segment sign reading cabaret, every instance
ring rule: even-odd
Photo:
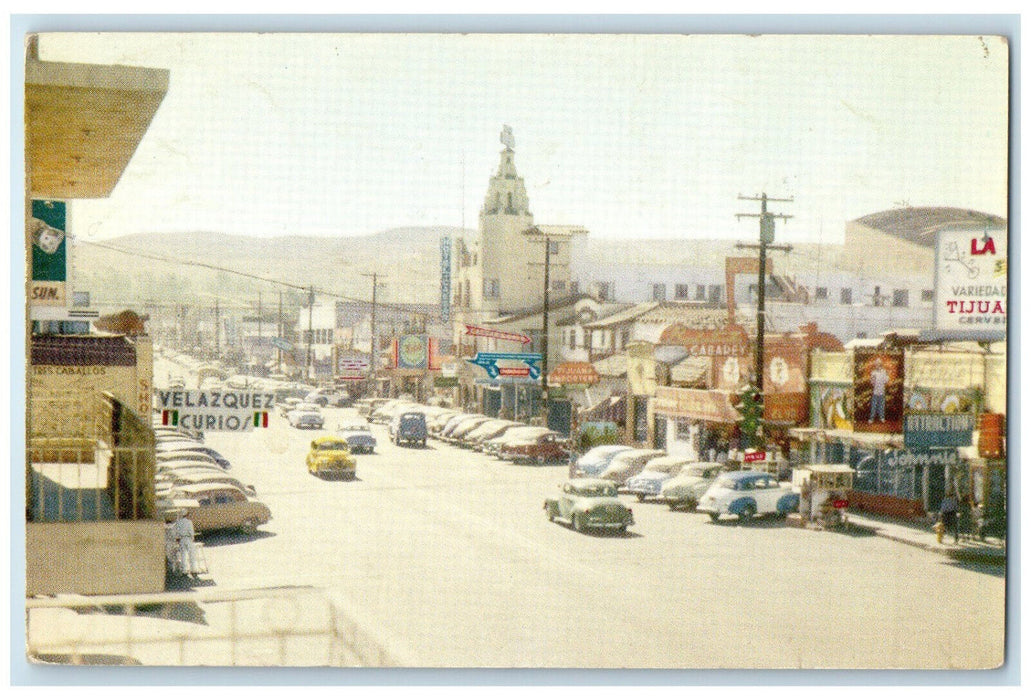
[[[936,283],[933,320],[935,330],[963,334],[983,332],[1003,338],[1006,331],[1007,269],[1007,231],[1000,229],[990,230],[986,227],[983,231],[961,230],[946,230],[938,233],[936,245]]]
[[[972,445],[972,436],[975,425],[975,416],[971,413],[908,413],[904,419],[904,443],[907,448],[955,447]]]
[[[730,401],[730,395],[724,392],[674,387],[657,387],[654,403],[654,412],[665,416],[686,418],[721,423],[736,423],[741,417]]]
[[[683,347],[689,355],[712,357],[748,357],[751,352],[749,338],[744,328],[738,325],[730,325],[717,329],[701,329],[691,328],[681,324],[674,324],[663,331],[659,340],[659,345],[677,345]]]

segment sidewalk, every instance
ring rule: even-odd
[[[958,559],[985,563],[1006,564],[1006,540],[990,537],[983,541],[962,534],[959,543],[954,543],[952,534],[946,534],[940,543],[931,527],[923,523],[896,519],[872,513],[849,511],[847,515],[850,525],[869,530],[878,536],[921,548]]]

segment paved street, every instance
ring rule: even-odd
[[[770,520],[739,527],[732,517],[713,525],[702,513],[671,513],[664,505],[628,499],[637,521],[629,536],[580,535],[564,525],[549,523],[541,508],[545,496],[565,479],[565,466],[518,466],[434,441],[425,449],[397,447],[388,443],[384,426],[373,426],[381,446],[375,455],[359,455],[357,481],[323,481],[308,474],[303,461],[311,439],[322,432],[293,429],[276,414],[267,429],[242,434],[208,433],[206,441],[233,461],[233,475],[255,486],[275,518],[254,538],[228,535],[208,538],[206,548],[211,577],[218,589],[315,586],[358,613],[413,666],[467,667],[814,668],[984,668],[1002,662],[1005,584],[1001,569],[959,565],[948,558],[875,537],[800,530]],[[326,430],[357,416],[351,409],[326,409]]]

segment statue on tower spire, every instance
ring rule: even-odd
[[[509,149],[514,149],[514,136],[512,128],[508,125],[504,125],[500,137],[500,142]]]

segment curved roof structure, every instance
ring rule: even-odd
[[[923,246],[933,247],[936,233],[942,229],[959,228],[982,229],[986,227],[998,228],[1006,226],[1006,218],[967,209],[948,207],[909,207],[883,211],[858,218],[856,222]]]

